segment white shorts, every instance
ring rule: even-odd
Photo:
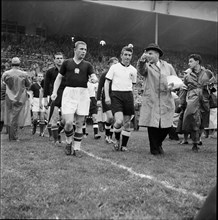
[[[84,115],[84,116],[89,114],[90,100],[88,89],[89,88],[73,87],[65,87],[62,97],[62,114],[71,114]]]
[[[39,98],[33,98],[32,111],[35,112],[45,112],[46,109],[44,107],[44,100],[42,97],[42,108],[40,108],[39,102]]]
[[[204,129],[217,129],[217,108],[212,108],[211,107],[210,112],[209,127],[207,128]]]

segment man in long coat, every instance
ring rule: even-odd
[[[30,86],[30,81],[26,72],[20,70],[19,68],[20,64],[20,59],[17,57],[13,57],[11,63],[12,61],[12,69],[9,70],[3,73],[2,78],[3,81],[6,85],[6,95],[5,99],[6,105],[6,119],[5,124],[9,126],[9,140],[19,141],[18,140],[18,127],[22,127],[26,126],[31,125],[30,104],[26,88]]]
[[[191,133],[193,144],[192,150],[196,152],[199,150],[198,146],[199,139],[204,128],[208,127],[209,123],[209,116],[210,112],[209,97],[210,95],[208,86],[215,81],[214,74],[209,70],[201,66],[202,60],[201,56],[198,54],[191,54],[189,57],[189,62],[188,64],[190,68],[186,70],[186,74],[184,79],[184,83],[187,87],[183,92],[183,96],[182,100],[186,101],[186,108],[184,114],[183,121],[183,125],[182,129],[187,132]]]
[[[173,123],[173,118],[175,109],[175,105],[173,97],[171,93],[171,88],[168,84],[167,80],[167,76],[176,75],[176,73],[172,65],[159,58],[164,54],[160,47],[156,44],[152,43],[153,44],[149,44],[145,51],[137,63],[137,67],[138,73],[145,77],[145,85],[143,94],[142,99],[142,104],[140,113],[139,126],[147,127],[149,140],[150,144],[150,150],[151,154],[156,155],[165,153],[164,152],[162,147],[162,143],[168,134],[170,130]]]

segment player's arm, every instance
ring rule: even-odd
[[[57,96],[57,92],[60,86],[63,76],[62,74],[58,73],[58,74],[55,80],[53,90],[51,97],[52,100],[55,100]]]
[[[108,105],[112,104],[111,103],[111,101],[109,93],[109,88],[111,80],[110,80],[106,78],[105,81],[104,85],[105,99],[105,103]]]
[[[100,78],[97,91],[97,105],[100,106],[101,106],[101,101],[102,91],[104,86],[105,78],[103,74]]]
[[[51,83],[50,74],[51,76],[50,71],[49,69],[46,73],[44,80],[44,86],[43,84],[44,92],[43,96],[44,100],[44,105],[46,109],[48,106],[48,98],[50,94],[49,93],[50,81]]]

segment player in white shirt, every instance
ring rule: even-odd
[[[114,146],[115,150],[127,151],[127,144],[131,133],[130,130],[130,122],[131,118],[134,114],[134,107],[133,88],[133,84],[135,84],[137,79],[137,72],[136,68],[131,65],[130,62],[132,58],[133,50],[131,47],[126,46],[122,48],[121,55],[121,62],[111,66],[105,78],[106,78],[104,87],[105,91],[105,103],[109,105],[111,104],[113,115],[114,113],[115,121],[114,126],[115,142]],[[110,80],[112,83],[111,91],[112,89],[111,95],[109,95],[109,88]],[[120,142],[120,137],[122,133],[122,142]],[[121,129],[123,125],[123,130]]]

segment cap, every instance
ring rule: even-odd
[[[11,61],[12,64],[20,64],[20,59],[17,57],[13,57]]]

